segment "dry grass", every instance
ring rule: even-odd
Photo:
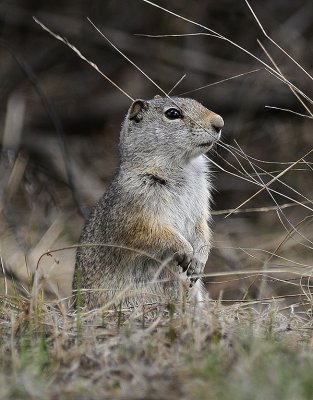
[[[86,144],[72,142],[71,164],[66,162],[67,149],[60,151],[55,141],[45,142],[43,155],[54,160],[57,171],[54,175],[32,167],[27,153],[18,152],[26,119],[26,98],[14,93],[10,96],[5,115],[0,172],[0,265],[2,272],[0,306],[0,398],[7,399],[177,399],[277,399],[308,400],[313,398],[312,373],[313,369],[312,260],[313,239],[311,222],[313,207],[311,186],[312,162],[312,101],[309,94],[304,93],[302,82],[304,78],[312,85],[312,76],[270,37],[250,7],[251,14],[272,46],[270,54],[265,43],[258,42],[263,56],[244,48],[225,36],[197,22],[162,8],[160,12],[202,31],[190,34],[200,40],[206,37],[229,44],[258,63],[257,67],[198,88],[193,91],[239,79],[252,72],[257,74],[260,66],[266,70],[265,83],[274,77],[299,103],[302,112],[287,107],[263,104],[290,114],[289,122],[283,122],[278,113],[270,121],[273,132],[286,133],[289,147],[299,145],[298,152],[289,151],[287,160],[280,152],[273,158],[267,154],[266,138],[252,155],[247,149],[250,143],[224,140],[212,157],[218,188],[223,194],[243,188],[244,196],[234,196],[234,201],[221,208],[215,211],[215,245],[204,276],[213,299],[197,312],[190,305],[168,304],[149,314],[149,309],[128,310],[104,308],[90,312],[66,310],[63,300],[70,298],[74,250],[82,220],[73,208],[77,193],[72,191],[71,184],[78,181],[89,195],[87,203],[92,203],[104,186],[98,171],[109,170],[102,154],[95,155],[96,144],[85,156],[94,163],[88,170],[79,157]],[[61,139],[63,134],[49,100],[32,74],[27,74],[47,109]],[[285,55],[288,63],[296,68],[296,84],[279,66],[272,55],[274,48]],[[175,40],[188,35],[174,32],[151,40],[165,40],[171,50],[168,40]],[[297,143],[290,141],[300,123],[303,134]],[[139,70],[164,93],[159,85],[141,69]],[[256,84],[248,90],[262,95]],[[186,80],[183,73],[174,90]],[[99,72],[96,64],[82,57]],[[82,52],[69,45],[80,57]],[[142,0],[152,6],[160,8],[150,1]]]
[[[186,398],[213,399],[286,398],[299,400],[312,398],[313,392],[311,373],[313,365],[312,342],[312,318],[307,314],[295,314],[290,307],[283,313],[273,304],[262,304],[263,311],[257,311],[254,307],[237,304],[225,308],[217,302],[210,302],[200,313],[187,307],[183,310],[172,304],[159,311],[158,317],[152,320],[143,317],[142,310],[97,311],[86,313],[65,315],[37,300],[34,304],[20,298],[15,300],[15,307],[9,307],[8,303],[1,309],[1,364],[0,381],[7,383],[1,385],[0,397],[7,399],[28,398],[32,399],[79,398],[102,399],[106,398],[135,399]]]

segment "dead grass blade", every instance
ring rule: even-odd
[[[283,203],[285,204],[281,204],[277,207],[278,206],[268,206],[251,208],[241,209],[234,211],[234,209],[228,209],[212,211],[211,214],[214,215],[222,215],[227,214],[232,212],[234,214],[248,213],[259,212],[271,212],[276,211],[279,209],[291,208],[292,207],[301,206],[301,204],[293,203]]]
[[[167,94],[169,96],[180,83],[185,79],[186,75],[185,73],[178,81],[169,91]]]
[[[266,38],[270,40],[270,42],[274,44],[280,50],[294,63],[300,68],[302,72],[306,74],[312,81],[313,79],[313,78],[297,61],[287,52],[279,45],[268,35],[260,21],[255,13],[252,8],[248,1],[249,0],[245,0],[246,3],[254,18],[262,31]]]
[[[271,106],[265,105],[265,108],[277,110],[290,113],[294,115],[301,116],[299,117],[304,117],[309,119],[313,119],[313,117],[308,115],[297,112],[289,109],[273,106]]]
[[[270,185],[276,181],[282,176],[286,173],[296,165],[302,160],[313,152],[313,149],[311,149],[302,157],[293,163],[283,171],[267,183],[258,191],[251,196],[237,207],[233,210],[235,211],[240,208],[246,204],[255,197],[257,196],[266,189],[269,188]],[[233,213],[230,213],[226,215],[225,218],[227,218]]]
[[[102,32],[101,31],[90,19],[91,18],[86,18],[89,22],[94,28],[110,45],[120,54],[132,65],[140,72],[155,86],[167,97],[169,97],[165,91],[154,81],[135,63],[128,57]]]
[[[281,76],[283,76],[283,75],[280,69],[274,60],[265,48],[263,44],[258,40],[257,41],[258,43],[266,55],[272,63]],[[289,87],[292,92],[308,113],[312,118],[313,116],[313,115],[311,111],[307,106],[302,99],[298,94],[293,88],[294,87],[290,86]],[[307,115],[298,113],[295,112],[290,110],[291,113],[302,116],[307,117],[309,117]],[[269,108],[273,108],[274,107],[270,107],[266,106]],[[282,110],[286,111],[285,109]]]
[[[42,23],[37,18],[33,17],[34,21],[39,25],[40,25],[42,29],[46,31],[52,36],[58,40],[62,42],[78,55],[79,57],[87,63],[93,68],[102,76],[121,92],[132,101],[134,101],[134,99],[119,86],[114,82],[105,74],[103,73],[95,63],[89,60],[73,45],[64,37],[62,37],[59,35],[53,32]]]
[[[233,46],[239,49],[260,63],[276,77],[282,81],[289,86],[291,86],[302,96],[309,102],[313,105],[313,100],[293,84],[281,75],[274,69],[254,54],[236,43],[230,39],[222,35],[208,27],[204,25],[182,16],[159,5],[149,0],[141,0],[150,5],[178,18],[201,28],[211,33],[209,35],[227,42]],[[202,32],[192,34],[195,36],[198,35],[207,35],[209,34]],[[182,34],[179,36],[186,36],[186,34]]]
[[[229,77],[212,83],[202,86],[198,88],[181,93],[178,94],[178,96],[182,96],[202,90],[219,84],[245,76],[263,70],[262,68],[258,68],[246,72]]]

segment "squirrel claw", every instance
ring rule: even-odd
[[[185,273],[186,270],[188,274],[188,270],[191,263],[191,255],[179,253],[176,253],[174,257],[174,258],[177,263],[182,269]]]
[[[205,266],[205,263],[201,262],[200,260],[195,257],[191,260],[191,261],[187,269],[187,276],[197,275],[202,274]]]

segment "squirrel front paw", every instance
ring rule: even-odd
[[[193,255],[189,253],[176,253],[174,257],[174,258],[178,265],[182,268],[183,272],[187,272],[187,276],[196,275],[203,273],[205,266],[206,263],[202,260],[194,255]]]
[[[194,275],[198,275],[203,273],[205,266],[206,263],[202,260],[194,256],[193,256],[190,263],[187,268],[186,271],[188,276]]]
[[[191,289],[200,278],[201,277],[197,276],[202,274],[204,270],[206,262],[202,261],[202,260],[196,257],[193,257],[186,271],[187,276],[189,281],[189,285]]]
[[[190,253],[184,253],[176,252],[174,256],[174,260],[177,262],[178,266],[182,268],[183,271],[187,271],[192,261],[192,254]]]
[[[177,263],[181,270],[180,272],[184,273],[185,277],[189,283],[189,287],[192,288],[200,277],[196,275],[201,275],[203,272],[206,264],[206,260],[205,260],[199,256],[195,256],[195,254],[187,253],[179,253],[177,252],[174,257],[174,259]]]

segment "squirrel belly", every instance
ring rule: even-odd
[[[121,161],[118,173],[103,196],[94,208],[83,229],[77,251],[73,289],[81,291],[85,306],[91,308],[100,307],[109,304],[121,304],[134,306],[155,303],[165,303],[178,300],[183,290],[198,301],[202,299],[204,290],[201,280],[198,276],[202,274],[211,248],[210,203],[212,185],[210,181],[208,163],[204,155],[219,138],[223,122],[221,117],[208,110],[195,100],[179,98],[162,98],[158,96],[151,100],[138,100],[133,103],[125,117],[120,136],[120,151]]]

